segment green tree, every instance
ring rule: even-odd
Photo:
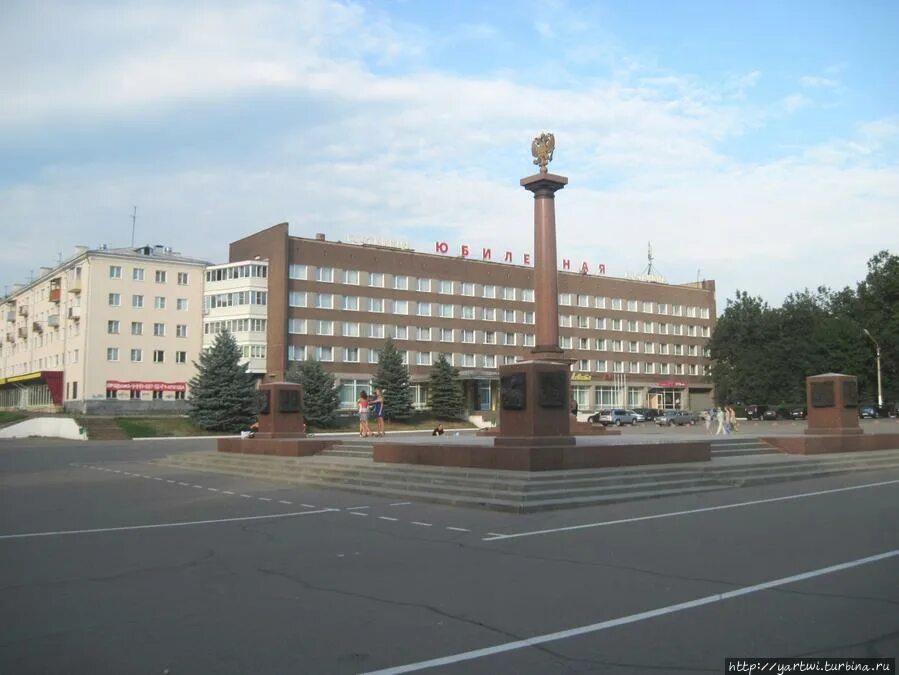
[[[464,404],[458,370],[449,363],[444,354],[440,354],[431,369],[430,374],[430,404],[432,412],[437,418],[449,420],[460,417],[464,409]]]
[[[339,394],[333,375],[325,370],[320,362],[313,359],[292,365],[286,376],[286,381],[300,383],[303,387],[303,412],[304,418],[308,424],[319,428],[335,426],[336,421],[336,413],[339,406]]]
[[[189,415],[193,422],[205,430],[235,432],[249,428],[255,421],[259,408],[259,398],[253,379],[247,372],[247,363],[241,364],[241,353],[233,336],[226,330],[217,335],[212,347],[200,353],[199,363],[193,362],[198,372],[190,381]]]
[[[381,389],[384,395],[384,401],[385,417],[389,419],[405,420],[412,416],[412,393],[409,370],[402,362],[402,356],[396,348],[392,339],[388,337],[385,343],[384,349],[379,352],[379,363],[377,372],[372,383],[372,387]]]
[[[871,335],[871,339],[862,333],[865,382],[860,381],[861,394],[867,401],[877,401],[876,380],[875,349],[872,339],[879,344],[881,351],[881,366],[883,397],[885,402],[899,402],[899,257],[884,249],[868,260],[868,273],[864,281],[858,284],[856,293],[858,305],[857,312],[857,323],[860,330],[867,329]]]

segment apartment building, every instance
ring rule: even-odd
[[[41,268],[39,275],[0,300],[0,317],[5,325],[0,346],[0,407],[42,408],[83,413],[112,413],[182,410],[202,343],[202,306],[205,262],[188,258],[160,245],[118,249],[77,247],[73,256],[52,268]]]
[[[231,264],[238,267],[260,260],[266,263],[265,379],[281,379],[290,363],[316,358],[337,378],[342,404],[350,408],[377,370],[378,353],[388,336],[394,340],[409,367],[419,407],[427,404],[427,382],[433,360],[442,352],[459,369],[469,410],[495,410],[498,397],[498,365],[527,358],[534,345],[534,269],[528,266],[413,251],[395,246],[365,245],[327,241],[324,235],[308,238],[290,236],[286,222],[231,243],[229,253]],[[559,271],[560,346],[572,363],[572,393],[581,411],[610,406],[699,409],[713,405],[707,344],[715,321],[715,286],[713,280],[680,285]],[[205,328],[214,333],[210,315]]]

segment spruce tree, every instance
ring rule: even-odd
[[[449,420],[461,417],[464,407],[459,371],[449,363],[445,355],[441,353],[435,362],[430,373],[430,406],[435,418]]]
[[[404,420],[411,418],[413,393],[411,387],[409,369],[403,364],[401,354],[396,348],[392,339],[388,337],[385,343],[384,349],[380,351],[378,369],[372,384],[373,388],[380,388],[384,395],[385,418],[390,419]]]
[[[306,423],[318,428],[335,426],[336,420],[336,412],[339,406],[339,394],[333,375],[325,370],[320,362],[315,360],[308,360],[296,365],[292,365],[286,377],[287,381],[300,383],[303,387],[303,413]]]
[[[189,415],[193,422],[203,429],[233,433],[247,429],[255,422],[259,407],[259,398],[252,376],[247,373],[247,363],[241,364],[241,353],[234,337],[226,330],[217,335],[212,347],[200,353],[199,363],[193,362],[198,372],[190,381]]]

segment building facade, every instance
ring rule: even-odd
[[[340,384],[341,403],[350,408],[377,370],[378,353],[389,336],[403,353],[416,389],[416,405],[427,405],[427,381],[433,361],[443,352],[458,370],[465,387],[467,407],[472,411],[495,411],[498,397],[498,366],[527,358],[534,345],[534,271],[531,267],[419,252],[386,246],[360,245],[290,236],[286,222],[232,243],[228,255],[235,266],[262,259],[267,265],[265,380],[280,380],[291,363],[313,358],[323,363]],[[559,271],[560,346],[572,363],[572,393],[581,411],[613,406],[695,409],[710,407],[713,401],[707,344],[716,320],[714,281],[677,285]]]
[[[41,268],[38,278],[17,287],[0,302],[0,315],[5,325],[0,353],[0,407],[42,408],[83,413],[110,413],[182,410],[189,392],[189,382],[202,345],[202,309],[205,261],[186,258],[163,246],[146,246],[134,249],[77,248],[74,255],[54,268]]]

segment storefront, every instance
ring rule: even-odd
[[[63,371],[38,371],[32,373],[4,378],[0,378],[0,408],[37,409],[49,409],[61,407],[63,403]]]

